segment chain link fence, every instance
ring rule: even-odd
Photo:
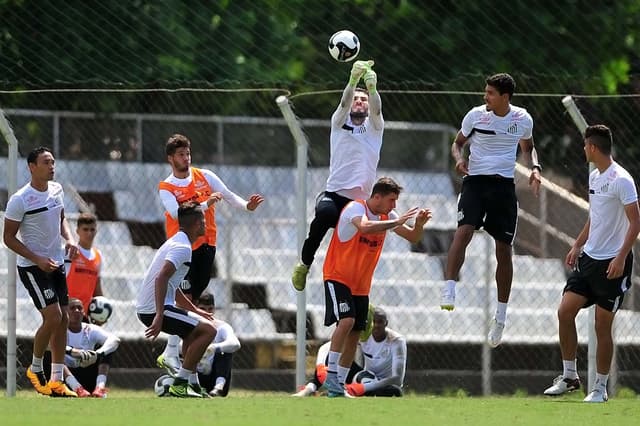
[[[75,230],[74,217],[85,208],[94,211],[99,219],[96,245],[103,253],[102,285],[105,295],[115,302],[115,313],[105,327],[123,339],[109,379],[114,386],[149,389],[161,373],[154,363],[165,342],[148,343],[133,308],[136,291],[155,250],[165,239],[157,184],[171,172],[164,158],[164,143],[169,135],[182,132],[192,140],[193,165],[213,170],[235,192],[244,197],[258,191],[267,199],[254,213],[240,212],[223,203],[216,211],[219,228],[218,254],[209,289],[215,295],[219,317],[231,323],[244,346],[234,357],[234,387],[286,392],[294,389],[296,293],[290,283],[290,272],[298,259],[295,198],[295,144],[274,102],[279,90],[229,93],[203,90],[190,92],[112,93],[90,92],[69,96],[63,92],[0,95],[0,101],[20,143],[19,186],[30,179],[23,156],[39,144],[53,147],[57,160],[56,179],[65,186],[65,208]],[[581,136],[562,107],[562,95],[527,92],[516,95],[512,103],[526,107],[534,118],[534,136],[548,185],[538,199],[527,188],[526,175],[515,178],[521,211],[514,249],[514,281],[503,345],[490,352],[484,344],[488,324],[495,302],[493,241],[479,231],[469,247],[460,278],[456,311],[447,313],[438,307],[446,254],[456,226],[456,199],[461,181],[452,171],[449,152],[452,137],[468,109],[483,102],[479,92],[381,90],[386,127],[378,176],[389,175],[406,188],[397,204],[400,211],[418,204],[434,210],[422,241],[414,246],[390,234],[374,278],[371,301],[387,310],[391,327],[407,336],[409,350],[406,386],[410,392],[443,392],[460,388],[470,393],[510,393],[520,389],[539,394],[561,367],[555,313],[566,278],[563,257],[586,219],[585,202],[588,167],[583,157]],[[312,217],[316,194],[323,190],[328,171],[329,119],[341,92],[298,93],[289,98],[309,141],[307,204],[308,222]],[[603,122],[613,127],[616,160],[639,177],[634,117],[639,106],[636,97],[577,98],[577,103],[589,123]],[[616,319],[615,332],[617,347],[613,382],[640,391],[640,301],[635,274],[635,283]],[[317,347],[329,338],[331,331],[322,325],[324,306],[321,267],[330,236],[326,237],[311,270],[307,288],[307,364],[311,369]],[[41,319],[22,285],[18,283],[17,313],[19,386],[28,386],[23,376],[31,355],[31,338]],[[578,315],[579,370],[586,370],[587,313]],[[7,205],[6,174],[0,176],[0,211]],[[7,282],[6,249],[0,250],[0,281]],[[0,316],[7,310],[5,285],[0,286]],[[6,368],[5,338],[0,345],[0,368]],[[0,167],[6,171],[6,145],[0,146]],[[548,81],[525,79],[527,87],[542,87]],[[261,116],[242,114],[248,104]],[[481,88],[484,79],[476,75],[474,79]],[[2,323],[0,334],[6,336],[6,323]]]

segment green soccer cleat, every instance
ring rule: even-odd
[[[173,357],[167,356],[164,354],[162,354],[157,357],[156,362],[157,366],[165,369],[170,376],[176,378],[181,366],[180,361],[178,357]]]
[[[187,380],[183,379],[176,379],[173,384],[169,387],[169,394],[172,396],[182,398],[202,398],[202,394],[191,387]]]

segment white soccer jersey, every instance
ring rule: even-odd
[[[365,342],[359,342],[364,361],[364,369],[371,372],[379,379],[383,379],[395,376],[400,376],[403,383],[406,367],[407,347],[405,338],[397,332],[389,328],[386,328],[387,336],[382,342],[376,342],[372,335]]]
[[[99,326],[94,324],[82,323],[80,332],[74,332],[70,330],[67,330],[67,345],[77,349],[92,350],[103,347],[109,339],[112,343],[109,348],[105,348],[104,354],[108,355],[117,349],[119,341],[116,337]],[[75,368],[79,367],[80,360],[69,355],[65,355],[65,363],[68,367]]]
[[[61,234],[61,221],[63,213],[63,202],[64,196],[62,187],[58,182],[48,181],[48,191],[42,192],[37,190],[28,183],[11,196],[7,204],[5,215],[5,219],[21,222],[19,230],[19,238],[26,247],[37,255],[50,258],[60,265],[64,263],[64,246]],[[33,266],[33,262],[23,257],[17,255],[17,265],[22,267]]]
[[[623,243],[629,224],[623,206],[639,201],[634,181],[630,174],[617,163],[613,162],[602,174],[597,168],[591,172],[589,178],[589,200],[590,204],[589,213],[590,222],[589,235],[584,247],[584,252],[592,258],[599,260],[609,259],[618,255]]]
[[[462,122],[461,133],[468,138],[470,149],[470,155],[468,165],[469,175],[493,175],[497,174],[509,178],[514,178],[516,157],[518,144],[521,139],[527,139],[532,138],[533,120],[529,113],[523,108],[511,105],[508,114],[503,117],[498,116],[492,111],[487,111],[486,105],[481,105],[470,110],[465,116]]]
[[[155,255],[151,264],[147,270],[141,287],[138,292],[136,304],[136,310],[138,313],[153,314],[156,312],[155,299],[155,281],[161,270],[166,259],[175,266],[176,270],[173,275],[169,278],[167,291],[163,305],[175,305],[175,295],[180,283],[188,272],[191,260],[191,244],[187,235],[182,231],[180,231],[169,239],[160,247]]]
[[[326,185],[326,190],[330,192],[337,192],[351,199],[369,199],[376,177],[376,172],[382,145],[384,126],[377,130],[368,117],[361,125],[355,125],[348,116],[345,123],[332,121],[330,140],[330,162],[329,175]],[[340,112],[339,108],[334,115]]]

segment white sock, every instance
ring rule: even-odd
[[[170,335],[168,338],[167,342],[167,346],[165,347],[164,354],[165,356],[174,357],[179,357],[179,351],[180,337],[176,335]]]
[[[65,383],[72,389],[70,390],[76,391],[81,385],[78,381],[74,376],[70,375],[65,379]]]
[[[330,372],[337,373],[338,366],[337,365],[339,359],[341,354],[340,352],[329,351],[328,356],[327,371]]]
[[[51,366],[51,376],[50,380],[55,382],[59,382],[63,381],[63,376],[64,364],[52,363]]]
[[[189,383],[191,384],[195,384],[199,385],[199,382],[197,373],[191,373],[189,376]]]
[[[495,317],[496,321],[500,323],[505,324],[506,322],[506,315],[508,303],[498,302],[497,305]]]
[[[32,358],[31,369],[34,373],[43,371],[43,366],[42,368],[43,362],[43,358],[41,357],[36,357],[35,354]]]
[[[224,387],[226,383],[226,379],[223,377],[217,377],[215,382],[215,386],[213,386],[222,390]]]
[[[563,377],[566,378],[570,379],[574,379],[578,378],[577,369],[577,361],[575,360],[564,360],[562,361],[563,365]]]
[[[107,376],[103,374],[99,374],[96,379],[96,387],[99,388],[106,388]]]
[[[317,391],[317,388],[315,384],[316,383],[310,382],[305,387],[308,392],[312,393]]]
[[[605,390],[606,390],[609,375],[607,374],[602,374],[596,373],[596,378],[595,385],[596,387],[600,387]]]
[[[192,373],[191,371],[181,367],[178,373],[178,378],[186,380],[189,380]]]
[[[455,288],[456,284],[457,284],[455,280],[447,280],[445,281],[445,285],[447,288],[451,288],[451,287]]]
[[[337,374],[338,378],[338,382],[342,385],[344,385],[346,381],[346,378],[348,374],[350,369],[349,367],[345,367],[338,365]]]

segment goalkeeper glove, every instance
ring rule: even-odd
[[[365,73],[363,79],[369,93],[372,94],[376,92],[377,78],[377,74],[372,69],[368,69]]]
[[[366,71],[371,69],[374,64],[374,60],[369,60],[367,61],[357,61],[353,64],[351,72],[349,81],[349,85],[355,87],[364,74],[365,75]]]
[[[92,350],[81,350],[79,356],[79,366],[83,368],[89,366],[93,364],[97,361],[98,356],[96,352]]]

